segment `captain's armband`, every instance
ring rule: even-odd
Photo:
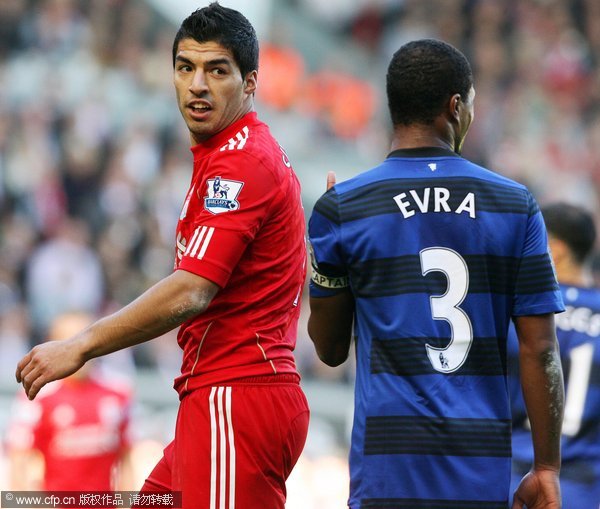
[[[329,276],[318,273],[318,269],[313,266],[311,273],[311,281],[318,286],[323,288],[332,289],[341,289],[349,287],[349,278],[347,275],[341,276]]]

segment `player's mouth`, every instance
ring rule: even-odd
[[[212,108],[210,104],[206,102],[196,102],[188,104],[187,109],[191,118],[198,121],[205,120],[209,115],[212,110]]]

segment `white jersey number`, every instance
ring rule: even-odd
[[[571,365],[565,402],[563,426],[562,433],[568,436],[575,436],[580,430],[582,418],[584,412],[586,399],[592,367],[594,347],[591,343],[585,343],[570,350],[570,354]]]
[[[465,362],[473,340],[473,332],[471,322],[467,314],[459,307],[467,295],[469,283],[469,274],[466,262],[458,253],[451,249],[439,247],[426,248],[420,252],[421,267],[423,276],[431,272],[442,272],[447,278],[447,290],[443,295],[430,297],[430,306],[433,320],[444,320],[449,323],[451,330],[451,338],[449,344],[444,348],[435,347],[427,344],[426,348],[430,363],[437,372],[448,373],[458,370]]]

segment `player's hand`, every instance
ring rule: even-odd
[[[559,509],[562,507],[560,493],[559,477],[557,471],[549,470],[534,469],[524,476],[515,492],[513,503],[510,509],[522,509],[526,507],[528,509]]]
[[[43,386],[52,381],[64,378],[74,373],[83,366],[84,360],[75,343],[70,340],[48,342],[38,345],[25,355],[17,365],[16,376],[17,383],[22,383],[28,399],[33,400]]]
[[[327,175],[327,190],[331,189],[336,183],[336,177],[335,172],[331,171],[329,171]]]

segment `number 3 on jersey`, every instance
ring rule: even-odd
[[[442,272],[447,278],[447,291],[442,295],[430,297],[430,306],[433,320],[445,320],[450,324],[451,336],[449,344],[444,348],[436,347],[426,344],[427,354],[431,364],[437,372],[448,373],[458,370],[465,362],[473,340],[473,332],[471,322],[467,314],[459,307],[467,295],[469,283],[468,267],[464,259],[456,252],[448,248],[434,247],[425,249],[420,252],[421,269],[423,277],[430,272]]]

